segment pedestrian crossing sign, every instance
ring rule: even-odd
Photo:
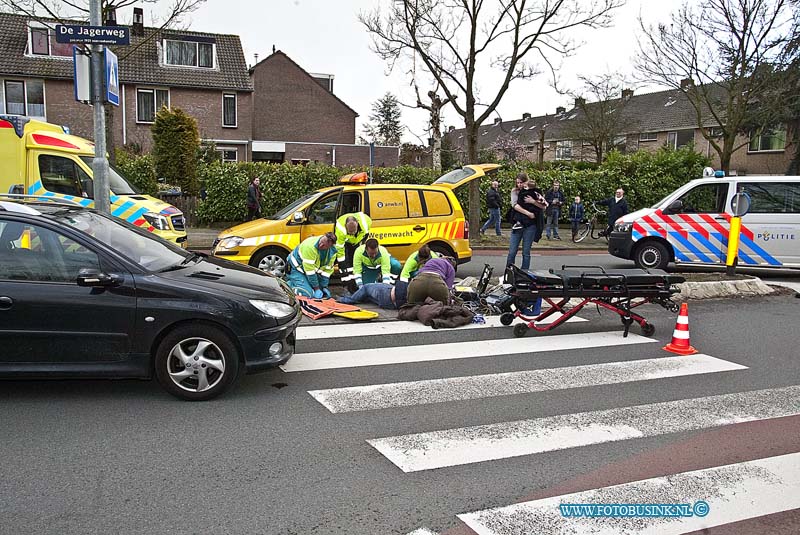
[[[112,51],[107,48],[104,48],[105,78],[105,101],[119,107],[119,73],[118,58]]]

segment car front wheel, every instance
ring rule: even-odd
[[[227,334],[218,328],[210,325],[184,325],[169,333],[160,343],[156,353],[155,364],[155,374],[159,383],[167,392],[181,399],[192,401],[202,401],[216,397],[236,381],[239,373],[239,357],[238,350]]]

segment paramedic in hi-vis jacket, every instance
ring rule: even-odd
[[[335,235],[337,239],[337,256],[336,260],[342,281],[352,292],[355,288],[353,270],[353,261],[355,250],[364,240],[370,231],[371,223],[371,218],[362,212],[343,214],[337,219],[335,227]]]
[[[358,289],[364,284],[379,282],[390,284],[392,281],[392,275],[399,275],[402,267],[399,261],[391,256],[387,249],[379,244],[375,238],[371,238],[366,240],[365,244],[358,247],[355,251],[353,259],[353,274],[355,283]]]
[[[328,288],[336,253],[336,246],[337,238],[331,231],[320,237],[312,236],[300,243],[290,254],[288,260],[289,273],[286,281],[296,294],[315,298],[332,297]]]

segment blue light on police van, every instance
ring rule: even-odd
[[[724,178],[725,176],[725,172],[722,170],[716,170],[714,173],[714,177],[717,178]]]
[[[62,125],[62,129],[65,134],[70,135],[71,133],[70,129],[68,126]]]

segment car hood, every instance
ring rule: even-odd
[[[650,208],[644,208],[625,215],[621,217],[616,220],[617,223],[632,223],[642,217],[650,215],[654,213],[656,209]]]
[[[295,296],[282,281],[255,268],[209,256],[203,256],[200,260],[175,270],[158,273],[159,277],[180,283],[186,284],[218,294],[224,293],[235,294],[248,299],[262,299],[289,304],[294,306],[296,301]]]
[[[218,234],[218,239],[222,239],[231,236],[236,236],[246,238],[276,233],[286,232],[285,227],[285,221],[270,220],[261,218],[250,221],[225,229]],[[278,227],[283,230],[277,232],[273,232],[271,227]]]

